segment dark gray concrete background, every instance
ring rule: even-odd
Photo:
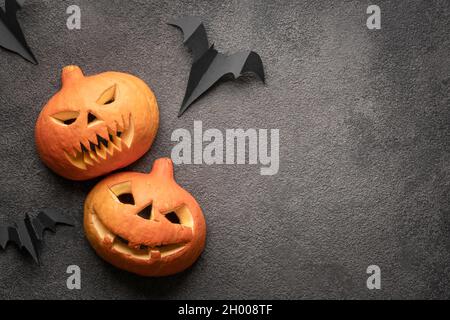
[[[76,222],[75,228],[60,228],[56,234],[47,233],[40,268],[12,247],[0,254],[0,298],[147,298],[164,299],[187,298],[450,298],[450,175],[449,102],[450,2],[446,0],[363,1],[152,1],[86,0],[52,1],[28,0],[19,15],[27,39],[40,64],[35,66],[8,52],[0,49],[0,165],[1,223],[11,222],[29,212],[45,207],[68,209]],[[156,93],[161,112],[161,127],[151,151],[128,169],[139,171],[149,171],[154,159],[169,155],[175,143],[170,141],[171,132],[178,128],[193,129],[193,120],[203,120],[203,128],[280,128],[280,172],[274,176],[259,176],[259,166],[217,165],[185,165],[176,167],[176,179],[197,198],[204,211],[208,228],[207,244],[204,253],[192,269],[169,278],[145,279],[114,269],[97,257],[85,239],[82,227],[82,206],[85,197],[96,181],[84,183],[67,181],[49,171],[40,161],[35,150],[33,133],[35,121],[43,105],[59,89],[60,69],[66,64],[79,64],[88,75],[108,70],[126,71],[143,78]],[[172,17],[191,14],[203,16],[209,36],[219,50],[233,52],[242,49],[253,49],[262,55],[267,75],[267,85],[249,77],[220,85],[195,104],[182,118],[177,118],[187,81],[192,56],[183,45],[180,31],[165,24]],[[370,292],[366,287],[366,267],[373,263],[382,268],[382,290]],[[366,28],[366,7],[377,3],[382,9],[382,30],[372,32]],[[82,12],[82,31],[69,31],[66,26],[66,8],[72,4],[80,5]],[[80,265],[82,272],[82,290],[66,290],[66,267],[72,264]]]

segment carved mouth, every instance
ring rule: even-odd
[[[111,232],[100,220],[94,209],[92,209],[91,215],[92,223],[103,243],[111,247],[111,249],[120,253],[131,256],[137,259],[143,260],[158,259],[171,255],[179,251],[185,247],[185,243],[170,244],[164,245],[152,246],[140,245],[131,247],[128,241]]]
[[[103,130],[96,134],[95,142],[89,141],[86,143],[80,142],[80,150],[75,150],[71,153],[64,151],[67,158],[74,166],[83,170],[87,170],[89,166],[94,166],[106,160],[123,151],[130,148],[134,134],[134,121],[130,114],[128,125],[126,128],[122,128],[117,124],[115,130],[111,128],[107,127],[107,130]]]

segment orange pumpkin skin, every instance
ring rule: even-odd
[[[144,276],[165,276],[181,272],[193,264],[202,252],[205,244],[206,232],[205,221],[200,207],[194,198],[176,183],[173,176],[173,165],[171,159],[163,158],[155,161],[152,171],[148,174],[129,172],[115,174],[98,183],[89,194],[84,204],[84,228],[88,239],[97,254],[110,263],[119,268]],[[121,198],[128,194],[128,203]],[[174,212],[180,221],[173,221]],[[145,218],[142,213],[151,216]],[[133,199],[130,203],[130,193]],[[172,219],[167,218],[172,214]]]
[[[66,178],[74,180],[85,180],[100,176],[128,165],[140,158],[149,150],[156,135],[159,124],[159,112],[155,96],[149,87],[140,79],[128,74],[116,72],[107,72],[92,76],[85,77],[78,66],[66,66],[62,72],[62,88],[49,101],[39,115],[35,129],[35,139],[38,152],[43,162],[56,173]]]

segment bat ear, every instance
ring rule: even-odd
[[[251,50],[246,61],[244,65],[241,73],[248,72],[254,73],[265,85],[265,74],[262,60],[260,56],[256,52],[252,51]]]
[[[178,28],[177,21],[176,19],[170,19],[167,23],[167,25],[177,26]]]
[[[183,19],[181,18],[171,18],[167,23],[167,25],[170,25],[180,29],[183,31],[184,31]]]
[[[74,65],[70,65],[65,67],[64,67],[62,71],[62,83],[63,87],[68,85],[81,79],[85,77],[80,67]]]

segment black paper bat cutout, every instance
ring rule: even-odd
[[[56,233],[56,225],[59,224],[73,226],[72,222],[66,217],[53,210],[40,211],[37,216],[32,219],[27,213],[24,219],[13,226],[0,226],[0,248],[5,249],[9,242],[16,244],[20,249],[24,248],[32,257],[37,264],[39,264],[39,245],[43,238],[44,230],[50,230]]]
[[[242,74],[249,72],[255,73],[264,84],[265,80],[264,70],[261,58],[256,52],[250,51],[243,51],[230,55],[226,55],[218,52],[213,45],[209,46],[207,35],[203,24],[199,17],[184,17],[170,22],[167,24],[180,28],[184,35],[184,44],[193,52],[193,62],[184,99],[178,115],[180,117],[189,107],[196,100],[222,78],[227,75],[231,74],[235,79],[239,78]]]
[[[27,43],[19,23],[17,20],[17,11],[21,9],[25,1],[26,0],[5,0],[5,11],[0,7],[0,46],[6,49],[16,53],[23,57],[26,60],[37,65],[37,61]]]

